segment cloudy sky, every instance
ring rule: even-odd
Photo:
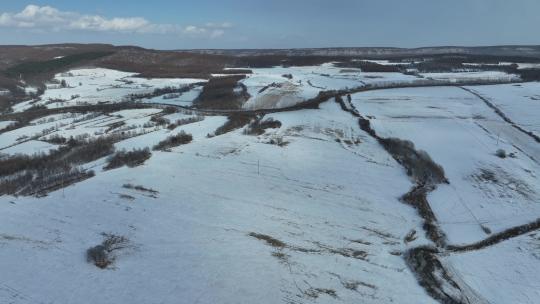
[[[79,1],[75,0],[55,0],[26,2],[21,0],[0,0],[0,44],[36,44],[74,42],[100,42],[121,45],[133,45],[161,49],[210,48],[282,48],[305,47],[386,46],[416,47],[420,46],[455,45],[540,44],[539,25],[540,0],[534,0],[300,0],[197,0],[193,1],[167,0],[138,1],[108,0]]]

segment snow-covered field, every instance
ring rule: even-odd
[[[35,105],[44,105],[49,108],[53,108],[86,104],[108,103],[125,101],[128,96],[132,94],[142,94],[151,93],[156,89],[170,87],[179,88],[194,83],[206,81],[199,79],[171,78],[149,79],[137,77],[134,73],[123,72],[109,69],[98,68],[75,69],[64,73],[57,74],[54,79],[55,83],[49,85],[39,100],[31,100],[17,105],[13,107],[15,111],[23,111]],[[65,87],[62,87],[61,83],[65,83]]]
[[[540,280],[538,276],[540,269],[540,234],[536,232],[527,234],[504,242],[483,250],[475,251],[445,257],[445,262],[452,264],[455,271],[467,284],[481,294],[489,303],[496,304],[519,303],[534,303],[540,299]]]
[[[188,107],[193,105],[193,101],[199,96],[202,91],[202,86],[198,86],[193,88],[187,92],[183,93],[178,96],[174,95],[170,95],[158,96],[150,98],[143,99],[143,102],[163,104],[178,105]]]
[[[0,121],[0,131],[8,127],[14,123],[16,122],[12,121]]]
[[[514,122],[524,129],[532,132],[540,136],[540,83],[536,82],[531,83],[515,84],[507,84],[487,86],[470,87],[470,89],[488,99],[503,112]]]
[[[124,132],[128,134],[142,134],[152,132],[156,130],[156,125],[150,122],[151,114],[161,113],[161,109],[135,109],[110,113],[105,115],[96,113],[81,114],[77,113],[56,114],[32,121],[29,125],[10,131],[4,133],[0,135],[0,153],[9,154],[13,154],[22,153],[31,155],[35,152],[45,152],[49,150],[47,144],[42,143],[59,136],[68,139],[72,137],[76,139],[84,139],[95,138],[105,135]],[[43,147],[43,149],[25,149],[25,147]],[[117,123],[118,127],[114,127]]]
[[[510,82],[519,80],[519,76],[496,71],[448,73],[428,73],[420,74],[421,77],[399,73],[373,73],[363,72],[359,69],[349,68],[340,68],[330,63],[319,66],[281,68],[283,67],[252,69],[253,73],[241,82],[246,86],[251,97],[244,105],[244,109],[266,109],[287,107],[315,97],[322,91],[354,89],[368,85],[382,87],[396,85],[417,84],[430,80],[451,83],[459,83],[467,81],[488,81],[497,82],[501,81]]]
[[[459,88],[453,87],[436,87],[432,88],[411,88],[374,91],[353,95],[353,102],[362,114],[372,117],[371,124],[381,137],[395,137],[412,141],[417,148],[427,151],[434,161],[443,167],[450,184],[441,186],[431,194],[430,201],[440,224],[452,243],[468,243],[488,237],[482,227],[487,227],[493,232],[499,232],[510,227],[535,220],[540,214],[540,184],[538,156],[540,152],[540,146],[529,137],[517,131],[499,117],[477,97]],[[498,148],[516,156],[502,159],[495,155]]]
[[[17,154],[30,155],[45,153],[45,154],[50,152],[50,150],[56,150],[57,146],[49,143],[36,140],[29,140],[31,141],[26,141],[20,144],[0,150],[0,154],[15,155]]]
[[[459,82],[467,80],[498,81],[505,81],[509,82],[519,80],[519,76],[512,74],[508,74],[504,72],[496,71],[482,71],[480,72],[459,72],[437,73],[421,73],[420,75],[428,79],[439,80],[454,82]]]
[[[246,86],[250,98],[242,107],[247,110],[280,108],[293,106],[301,102],[314,98],[322,91],[344,90],[370,86],[385,87],[399,85],[425,83],[429,81],[437,81],[451,83],[470,81],[514,81],[519,80],[518,76],[495,71],[450,73],[427,73],[416,76],[394,72],[386,73],[378,72],[374,73],[364,72],[360,69],[336,67],[332,62],[316,66],[255,68],[239,82]],[[140,95],[134,100],[149,103],[167,104],[186,107],[190,107],[203,90],[202,84],[208,80],[176,78],[153,79],[139,78],[137,74],[101,68],[83,68],[57,74],[40,97],[16,104],[12,107],[15,112],[21,112],[35,106],[44,106],[51,108],[121,102],[131,100],[133,95]],[[171,88],[180,89],[192,84],[188,92],[161,94],[154,96],[141,96],[141,94],[152,94],[156,89]],[[225,75],[215,74],[216,78]]]
[[[309,110],[271,115],[284,124],[280,129],[258,137],[245,135],[239,130],[212,138],[205,137],[226,120],[217,116],[177,128],[194,134],[194,143],[174,149],[170,153],[156,152],[143,166],[96,173],[96,177],[40,199],[0,197],[2,224],[0,263],[3,270],[10,275],[1,279],[0,298],[19,303],[47,302],[64,303],[77,299],[83,302],[177,303],[178,299],[190,303],[253,303],[298,302],[349,303],[361,298],[367,303],[386,303],[396,301],[435,303],[423,292],[399,255],[407,246],[427,243],[414,210],[398,201],[398,197],[411,186],[399,165],[372,139],[356,127],[356,120],[330,101],[320,110]],[[85,250],[101,241],[101,233],[113,233],[126,236],[131,245],[118,256],[114,268],[103,271],[85,261]],[[120,143],[121,148],[148,146],[160,139],[146,135]],[[151,188],[159,193],[154,196],[121,187],[128,183]],[[402,238],[413,229],[418,231],[418,240],[406,245]],[[287,245],[274,246],[254,236],[271,236]],[[289,144],[284,147],[268,144],[269,139],[282,136]],[[358,144],[339,143],[335,140],[359,140]]]
[[[41,101],[57,113],[33,119],[15,130],[0,133],[0,158],[21,154],[45,153],[62,146],[61,139],[90,140],[104,136],[116,138],[115,151],[150,148],[172,135],[190,133],[194,140],[166,151],[155,151],[142,165],[106,170],[108,156],[82,165],[96,175],[60,189],[53,189],[44,197],[0,195],[0,303],[135,303],[435,303],[405,259],[410,249],[435,245],[424,231],[424,220],[416,209],[399,199],[415,185],[404,169],[373,136],[360,129],[359,120],[332,98],[315,108],[265,114],[261,121],[280,121],[279,128],[267,128],[262,135],[250,135],[248,125],[217,135],[216,130],[227,124],[229,117],[182,109],[176,112],[145,104],[149,108],[125,108],[121,110],[65,113],[56,107],[85,103],[118,102],[127,95],[152,92],[156,88],[185,86],[200,80],[135,78],[133,74],[101,69],[82,69],[56,77],[67,82],[68,88],[49,87]],[[441,184],[427,196],[438,225],[451,245],[471,244],[513,227],[534,221],[540,217],[540,146],[532,137],[511,125],[474,93],[488,99],[523,129],[538,132],[535,122],[540,105],[535,99],[540,93],[537,82],[507,85],[459,87],[425,87],[378,90],[352,94],[351,102],[379,136],[410,140],[443,168],[450,184]],[[477,250],[462,252],[441,251],[439,257],[449,274],[464,288],[489,303],[537,303],[540,281],[538,265],[540,242],[536,231]],[[323,66],[256,69],[242,81],[251,97],[243,109],[282,108],[317,96],[321,91],[351,89],[371,84],[378,86],[399,83],[415,83],[423,78],[395,73],[364,73],[356,69],[341,69],[327,63]],[[108,235],[122,236],[120,247],[111,252],[113,263],[102,270],[86,259],[87,249],[100,244]],[[197,87],[174,98],[152,97],[142,102],[190,106],[202,89]],[[469,73],[439,74],[428,76],[447,80],[468,77]],[[27,102],[13,107],[20,111],[32,106]],[[506,159],[495,155],[500,148],[507,153]],[[50,103],[46,100],[58,97],[67,101]],[[12,123],[11,118],[1,123],[0,130]],[[492,73],[469,78],[492,77]]]

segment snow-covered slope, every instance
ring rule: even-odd
[[[47,189],[45,197],[0,195],[0,303],[136,303],[437,303],[436,290],[472,303],[535,303],[538,296],[538,232],[525,230],[477,249],[466,247],[540,218],[540,146],[527,131],[535,132],[537,84],[461,87],[422,87],[367,91],[340,98],[331,98],[314,109],[291,109],[261,114],[184,109],[200,94],[201,87],[185,87],[197,80],[151,80],[135,78],[131,73],[87,68],[56,77],[65,80],[69,88],[49,88],[42,99],[14,106],[19,111],[39,103],[50,107],[41,117],[32,116],[36,111],[6,115],[4,128],[20,118],[18,129],[0,132],[0,162],[11,157],[59,150],[62,163],[79,147],[106,136],[117,151],[151,148],[174,135],[191,134],[192,140],[171,149],[151,150],[151,157],[130,167],[106,168],[113,158],[103,155],[76,166],[95,174]],[[243,109],[270,109],[286,107],[317,96],[322,91],[351,89],[371,84],[371,89],[394,84],[418,84],[426,79],[395,73],[364,73],[356,69],[341,69],[328,64],[322,66],[256,69],[242,81],[251,96]],[[426,203],[446,241],[444,245],[434,241],[425,218],[432,215],[402,197],[421,185],[408,174],[403,160],[390,153],[382,138],[389,137],[408,140],[442,166],[449,184],[442,183],[427,194]],[[127,95],[145,93],[169,86],[191,88],[178,96],[144,98],[141,102],[85,109],[61,107],[83,103],[119,102]],[[111,264],[104,265],[88,258],[88,249],[115,240],[108,253]],[[28,172],[25,167],[13,174],[8,170],[21,165],[15,161],[0,169],[0,187]],[[49,103],[47,97],[68,97],[75,91],[81,96],[62,102]],[[428,257],[410,253],[419,249],[428,252]],[[154,103],[183,106],[175,109]],[[256,124],[268,126],[260,133]]]
[[[11,274],[1,279],[0,298],[17,303],[67,303],[76,300],[80,303],[112,302],[133,303],[177,303],[179,298],[188,303],[264,303],[291,302],[350,303],[362,299],[365,303],[411,302],[434,303],[416,282],[399,254],[409,246],[428,243],[422,233],[421,222],[413,209],[399,202],[398,197],[411,186],[400,166],[372,139],[359,129],[354,118],[341,110],[336,103],[328,102],[319,110],[307,110],[271,115],[284,124],[280,129],[258,137],[243,134],[241,130],[211,138],[196,135],[193,143],[165,152],[157,152],[141,167],[98,172],[96,177],[40,199],[0,197],[2,225],[0,263],[3,273]],[[120,253],[113,268],[102,270],[85,261],[85,250],[101,241],[101,233],[112,233],[129,238],[129,246]],[[189,132],[211,133],[220,124],[219,117],[207,117],[203,122],[178,127]],[[133,138],[118,146],[126,148],[152,145],[147,135]],[[154,194],[123,188],[124,184],[140,185],[156,190]],[[418,231],[418,238],[408,245],[402,239],[412,230]],[[289,143],[284,147],[268,144],[269,140],[280,136]],[[347,139],[357,143],[346,144]]]
[[[489,303],[495,304],[518,303],[533,303],[540,298],[540,281],[537,276],[540,271],[540,236],[537,232],[528,234],[509,240],[486,249],[448,256],[445,260],[453,265],[455,272],[471,287],[484,296]]]
[[[171,87],[176,88],[182,87],[191,84],[206,81],[200,79],[172,78],[149,79],[136,77],[137,74],[108,69],[98,68],[88,68],[84,69],[77,69],[55,75],[54,84],[49,84],[43,95],[37,100],[31,100],[17,105],[13,107],[15,111],[22,111],[27,109],[32,106],[40,105],[44,105],[49,108],[53,108],[86,104],[94,104],[126,101],[128,96],[132,94],[141,94],[152,93],[155,89]]]
[[[459,88],[451,87],[437,87],[433,88],[415,88],[384,90],[355,94],[352,101],[361,113],[371,117],[371,124],[381,137],[395,137],[412,141],[417,148],[427,151],[434,161],[443,167],[450,184],[441,186],[431,194],[430,201],[440,224],[450,240],[455,243],[469,243],[487,237],[484,228],[488,228],[493,232],[498,232],[510,227],[534,220],[540,216],[540,188],[538,156],[540,152],[540,146],[526,135],[518,132],[475,96]],[[499,148],[516,156],[503,159],[495,155]]]
[[[347,69],[336,67],[330,63],[319,66],[293,67],[284,68],[280,67],[252,69],[253,74],[247,75],[246,79],[241,82],[246,86],[251,97],[244,105],[244,109],[263,109],[280,108],[292,106],[298,103],[315,97],[322,91],[353,89],[370,84],[412,82],[418,78],[414,76],[405,75],[400,73],[365,73],[358,69]]]
[[[470,87],[470,89],[486,98],[497,107],[514,122],[526,130],[533,132],[540,137],[540,83],[535,82],[530,83],[516,84],[507,84]]]

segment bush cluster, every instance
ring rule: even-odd
[[[20,155],[5,158],[0,160],[0,195],[43,195],[51,191],[65,187],[80,180],[92,177],[95,173],[80,168],[80,165],[93,161],[111,154],[114,150],[113,141],[107,138],[97,138],[99,139],[83,142],[79,142],[70,140],[67,145],[47,154],[38,154],[30,156]]]
[[[127,151],[123,150],[116,153],[109,157],[108,164],[103,169],[108,170],[122,167],[123,166],[127,166],[131,168],[144,164],[145,161],[151,157],[151,153],[148,147],[143,149],[135,149],[131,151]]]
[[[272,118],[269,118],[265,120],[262,120],[262,117],[252,120],[248,125],[244,131],[245,134],[250,135],[260,135],[264,134],[266,129],[272,128],[276,129],[281,127],[281,122]]]
[[[188,134],[183,131],[175,135],[172,135],[163,140],[153,147],[153,150],[160,150],[162,151],[170,149],[181,145],[190,143],[191,142],[193,138],[191,134]]]

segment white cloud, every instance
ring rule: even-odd
[[[224,35],[225,33],[225,31],[221,29],[217,29],[213,30],[210,34],[210,38],[218,38]]]
[[[186,35],[196,37],[218,38],[225,34],[225,30],[231,28],[231,24],[227,22],[221,23],[208,23],[203,26],[190,25],[186,26],[182,26],[174,24],[163,24],[153,23],[142,17],[137,17],[119,18],[121,17],[108,18],[97,15],[89,15],[72,12],[62,11],[50,6],[27,5],[21,12],[15,13],[4,12],[0,14],[0,27],[57,31],[66,30],[113,32],[126,33],[155,34],[167,34]]]

